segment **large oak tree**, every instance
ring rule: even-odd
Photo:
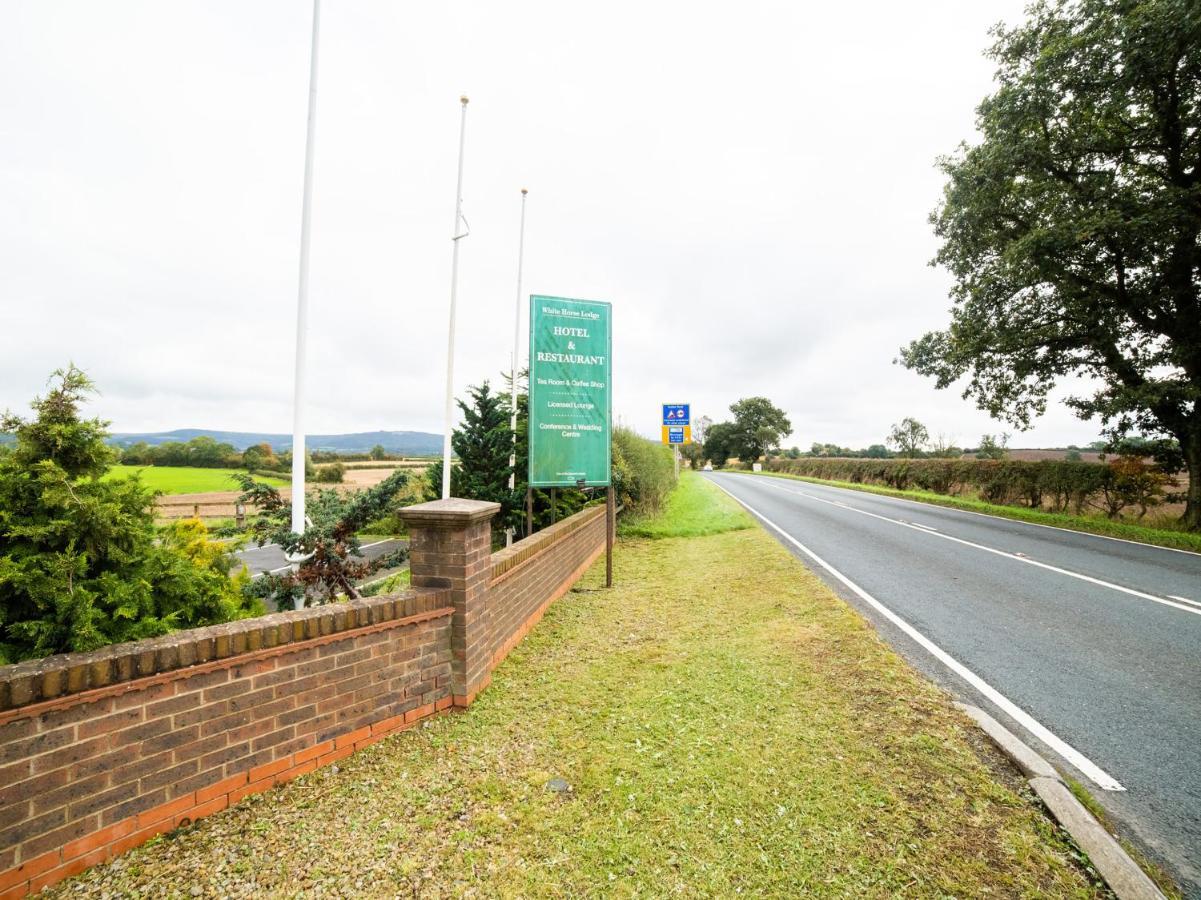
[[[992,414],[1023,428],[1044,411],[1049,390],[1064,376],[1084,375],[1097,389],[1067,401],[1083,419],[1097,418],[1115,438],[1133,430],[1174,437],[1181,444],[1190,477],[1185,518],[1190,528],[1201,529],[1201,33],[1201,5],[1194,0],[1039,0],[1029,8],[1027,22],[1013,29],[997,28],[990,56],[998,64],[998,88],[978,109],[979,142],[940,161],[948,179],[944,199],[931,218],[942,244],[935,261],[954,274],[952,321],[946,330],[927,334],[901,351],[904,365],[935,378],[940,388],[968,376],[964,395]]]

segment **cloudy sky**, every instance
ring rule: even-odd
[[[831,3],[403,3],[326,0],[322,10],[312,266],[309,430],[314,433],[383,429],[441,430],[459,96],[470,95],[464,197],[472,232],[462,245],[456,388],[508,369],[513,322],[520,187],[529,187],[525,291],[613,302],[615,413],[627,424],[654,434],[661,401],[684,401],[719,420],[738,397],[765,394],[790,413],[799,446],[816,440],[861,445],[881,440],[890,423],[910,414],[963,443],[1002,427],[959,397],[892,363],[900,344],[946,322],[948,275],[926,265],[937,247],[926,220],[942,188],[934,158],[973,134],[974,107],[990,88],[993,66],[982,56],[991,23],[1019,20],[1022,0]],[[289,431],[311,4],[302,0],[0,1],[0,408],[23,409],[53,369],[73,359],[102,389],[93,409],[121,432],[189,427]],[[1016,446],[1086,443],[1097,430],[1056,406]]]

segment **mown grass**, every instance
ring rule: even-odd
[[[110,468],[104,476],[104,480],[127,478],[139,473],[143,483],[151,489],[166,494],[202,493],[239,490],[239,486],[231,476],[235,474],[247,474],[242,470],[215,468],[203,468],[160,466],[130,466],[118,465]],[[274,486],[286,486],[290,484],[288,480],[272,476],[257,474],[255,479]]]
[[[668,538],[704,536],[753,527],[754,521],[737,503],[712,484],[692,471],[685,470],[680,473],[679,484],[668,497],[660,515],[624,518],[619,522],[618,533],[624,537]]]
[[[1145,526],[1123,521],[1116,521],[1098,516],[1079,516],[990,503],[975,499],[949,496],[921,490],[899,490],[885,486],[823,479],[776,472],[751,472],[741,471],[737,474],[789,479],[918,501],[945,507],[981,513],[1041,525],[1045,525],[1165,547],[1201,552],[1201,534]]]
[[[153,843],[54,889],[59,896],[172,894],[563,897],[758,896],[788,897],[1105,896],[1105,891],[1031,800],[1019,778],[1002,783],[978,756],[976,729],[881,641],[860,617],[759,528],[740,528],[703,538],[621,539],[615,558],[615,588],[603,590],[603,564],[593,568],[496,670],[492,686],[463,714],[446,715]],[[685,500],[664,516],[694,523],[711,516]],[[551,790],[557,777],[570,789]]]

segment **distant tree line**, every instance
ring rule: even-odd
[[[291,472],[292,450],[276,451],[268,442],[262,442],[239,451],[230,443],[220,442],[209,436],[197,436],[186,442],[170,441],[154,446],[142,441],[115,450],[116,461],[125,465],[244,469],[251,473],[274,473],[286,476]],[[328,450],[309,451],[306,473],[320,483],[340,483],[343,479],[344,463],[355,461],[380,461],[402,459],[401,455],[391,453],[378,444],[366,453],[344,453]],[[312,463],[330,464],[314,471]]]
[[[117,450],[118,462],[126,465],[197,467],[202,468],[244,468],[250,471],[290,471],[292,459],[291,451],[276,453],[269,443],[263,442],[239,451],[231,444],[219,441],[209,436],[197,436],[186,442],[170,441],[154,446],[142,441]]]
[[[769,459],[954,459],[1002,460],[1008,456],[1010,434],[982,434],[975,447],[961,448],[943,434],[932,436],[928,428],[914,417],[905,417],[891,427],[886,441],[860,449],[830,443],[814,442],[806,452],[795,446],[784,450],[778,445],[786,431],[771,432],[768,423],[777,428],[792,427],[783,413],[764,398],[749,398],[733,405],[734,421],[711,425],[703,444],[683,451],[698,466],[707,460],[720,468],[732,457],[738,457],[745,465],[762,457]],[[1101,461],[1123,458],[1149,460],[1166,476],[1174,476],[1185,469],[1185,457],[1179,442],[1174,439],[1133,434],[1090,443],[1082,449],[1100,454]],[[1070,445],[1063,456],[1067,462],[1082,461],[1081,447]]]

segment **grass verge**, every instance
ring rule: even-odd
[[[895,497],[1021,521],[1177,549],[1201,552],[1201,534],[1153,528],[1126,522],[1117,522],[1101,517],[1078,516],[989,503],[969,498],[955,497],[919,490],[900,490],[884,486],[823,479],[776,472],[752,472],[740,471],[736,474],[789,479]]]
[[[615,589],[603,590],[603,565],[593,567],[496,671],[493,683],[467,712],[441,717],[136,850],[52,890],[56,895],[306,895],[566,897],[613,896],[803,896],[848,897],[1105,896],[1105,890],[1031,800],[1020,778],[1001,781],[981,760],[976,728],[885,645],[857,615],[760,528],[739,528],[700,538],[622,539],[615,557]],[[689,501],[671,506],[663,518],[696,528]]]
[[[683,470],[676,488],[669,496],[660,515],[623,518],[619,523],[618,532],[621,537],[642,537],[655,539],[704,536],[753,527],[754,521],[739,505],[718,488],[692,471]]]
[[[238,484],[231,476],[235,474],[246,474],[245,470],[162,466],[120,466],[112,466],[104,476],[102,480],[115,480],[139,474],[144,485],[153,490],[168,494],[207,493],[239,490]],[[286,486],[290,484],[289,480],[256,473],[255,479],[275,486]]]

